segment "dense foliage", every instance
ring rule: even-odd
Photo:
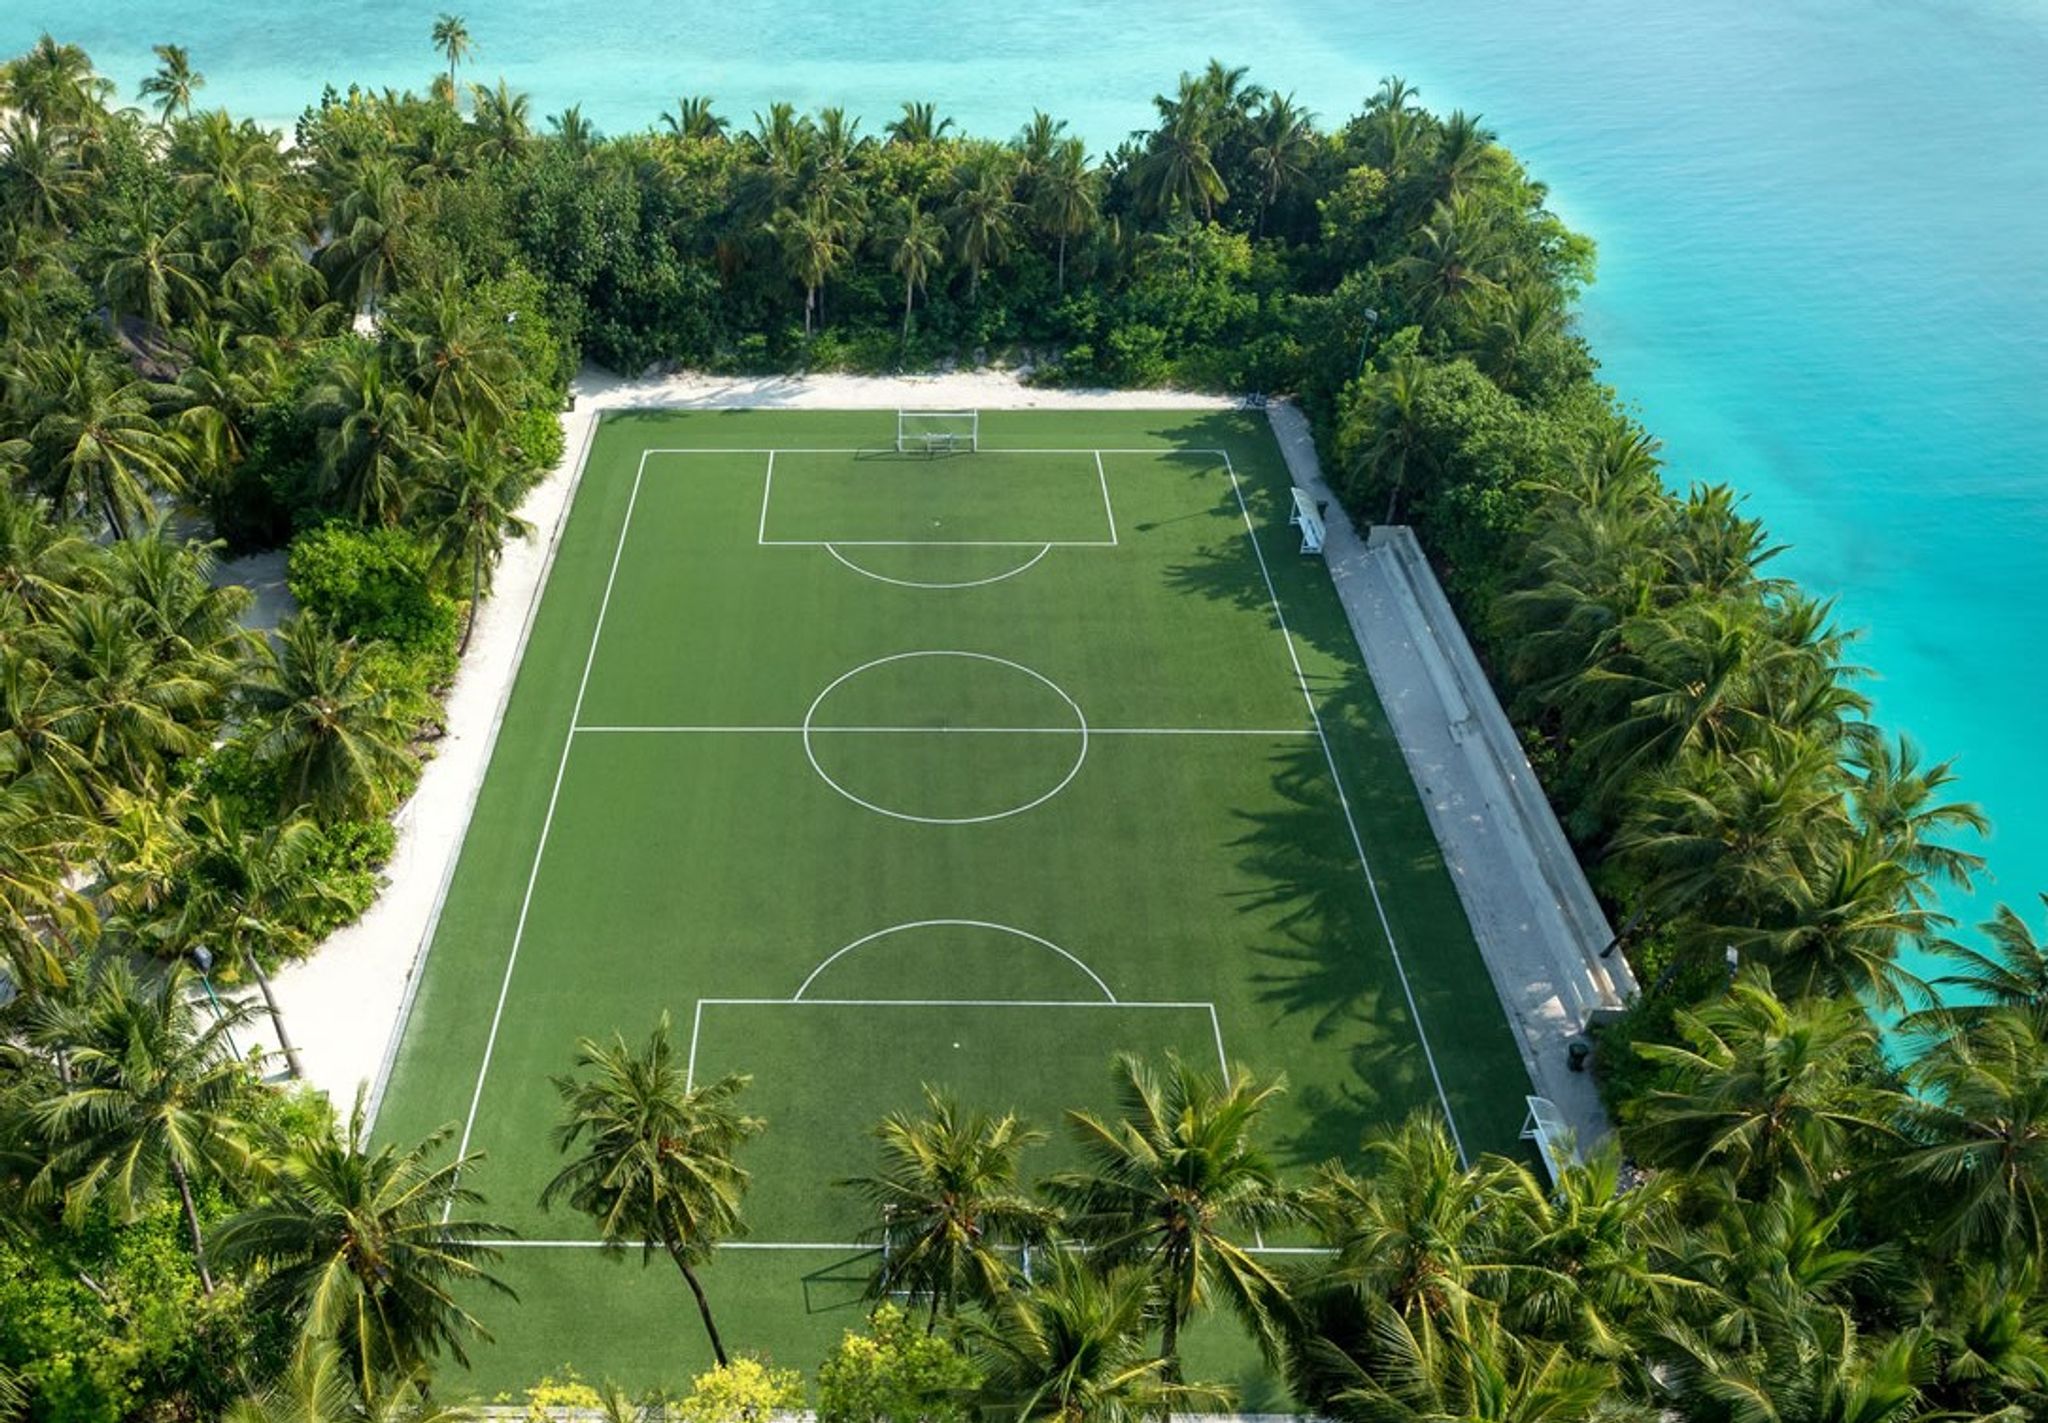
[[[439,1138],[400,1151],[263,1082],[228,1039],[250,1008],[207,1006],[190,964],[257,981],[365,907],[472,620],[529,485],[562,454],[557,411],[572,365],[890,369],[1005,358],[1043,380],[1292,391],[1353,513],[1419,525],[1650,988],[1597,1054],[1623,1140],[1547,1190],[1513,1161],[1465,1162],[1426,1118],[1389,1128],[1303,1186],[1277,1175],[1259,1142],[1260,1110],[1280,1084],[1123,1061],[1116,1120],[1072,1119],[1082,1165],[1041,1182],[1028,1169],[1041,1129],[945,1099],[879,1125],[876,1173],[848,1184],[916,1237],[875,1281],[878,1312],[823,1364],[817,1400],[826,1418],[1126,1418],[1220,1403],[1181,1363],[1182,1327],[1222,1305],[1317,1409],[1343,1419],[2019,1420],[2048,1407],[2048,949],[2007,909],[1975,950],[1950,945],[1937,896],[1981,871],[1947,767],[1873,725],[1831,610],[1769,571],[1770,539],[1726,487],[1668,488],[1653,439],[1615,404],[1571,318],[1593,254],[1477,117],[1429,114],[1398,79],[1334,126],[1218,64],[1157,99],[1157,124],[1098,161],[1046,115],[1006,142],[969,137],[919,102],[874,134],[843,112],[772,106],[742,127],[691,97],[646,132],[604,139],[574,107],[537,125],[523,94],[460,82],[468,31],[443,15],[432,36],[447,65],[426,94],[330,92],[280,136],[193,103],[204,79],[172,44],[130,111],[78,50],[48,39],[0,69],[0,942],[0,1412],[50,1420],[201,1416],[411,1418],[452,1414],[429,1372],[486,1335],[496,1230]],[[670,1411],[708,1421],[789,1405],[796,1384],[725,1348],[715,1322],[715,1247],[744,1213],[744,1079],[687,1088],[662,1027],[644,1046],[591,1041],[561,1080],[563,1167],[549,1198],[674,1264],[723,1363]],[[299,613],[267,637],[244,630],[248,598],[216,575],[219,554],[283,546]],[[1329,1252],[1286,1270],[1242,1244],[1270,1226],[1308,1234]],[[634,1412],[617,1393],[564,1384],[540,1400]],[[1946,956],[1939,996],[1903,969],[1906,948]]]

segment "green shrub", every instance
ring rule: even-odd
[[[954,1423],[970,1416],[966,1395],[978,1381],[974,1368],[949,1340],[926,1333],[895,1304],[883,1304],[872,1317],[868,1334],[847,1331],[818,1369],[818,1423]]]
[[[411,535],[400,529],[367,530],[333,522],[296,536],[289,551],[287,577],[289,588],[302,607],[319,615],[336,635],[362,641],[385,640],[410,653],[452,652],[459,637],[459,611],[453,600],[432,591],[427,550]]]

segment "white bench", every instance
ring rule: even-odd
[[[1324,547],[1325,529],[1324,522],[1314,503],[1306,493],[1298,487],[1291,489],[1293,508],[1289,521],[1291,526],[1300,527],[1302,534],[1301,553],[1305,555],[1322,553]]]
[[[1525,1098],[1528,1115],[1520,1135],[1523,1140],[1535,1142],[1554,1187],[1567,1170],[1582,1163],[1573,1141],[1574,1134],[1555,1104],[1545,1097],[1531,1095]]]

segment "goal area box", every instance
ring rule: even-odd
[[[965,453],[979,451],[979,411],[932,411],[898,410],[895,446],[899,453]]]

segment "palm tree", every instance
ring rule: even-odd
[[[244,1115],[254,1084],[234,1051],[231,1036],[250,1016],[247,1007],[227,1002],[203,1025],[193,1004],[189,971],[181,961],[141,979],[117,956],[99,959],[75,1001],[40,1000],[31,1011],[30,1040],[65,1057],[66,1071],[57,1091],[31,1106],[32,1120],[49,1153],[30,1190],[36,1196],[61,1194],[67,1218],[76,1221],[93,1202],[104,1200],[119,1216],[130,1220],[167,1178],[176,1189],[203,1289],[210,1295],[215,1288],[193,1189],[195,1178],[233,1173],[245,1159]]]
[[[1254,236],[1262,235],[1267,216],[1281,195],[1304,177],[1318,144],[1312,114],[1296,105],[1292,96],[1269,95],[1253,125],[1254,146],[1250,155],[1251,166],[1261,182]]]
[[[886,1299],[900,1291],[929,1296],[928,1333],[943,1313],[952,1314],[963,1296],[985,1302],[999,1300],[1010,1288],[1011,1268],[1003,1251],[1045,1244],[1054,1223],[1053,1214],[1017,1189],[1021,1151],[1046,1139],[1011,1113],[964,1112],[950,1095],[925,1086],[926,1115],[893,1112],[875,1129],[883,1161],[879,1173],[842,1181],[877,1207],[883,1256],[870,1288],[872,1297]]]
[[[1893,743],[1868,734],[1855,737],[1850,762],[1856,782],[1852,795],[1857,822],[1885,848],[1885,855],[1913,873],[1915,893],[1923,881],[1941,883],[1967,891],[1986,864],[1983,856],[1948,845],[1935,837],[1961,833],[1980,838],[1989,833],[1989,823],[1977,805],[1967,802],[1938,802],[1937,797],[1956,780],[1953,759],[1922,767],[1918,748],[1902,734]]]
[[[1424,402],[1431,385],[1431,365],[1421,357],[1405,354],[1395,357],[1385,371],[1376,371],[1360,381],[1353,399],[1364,418],[1344,421],[1344,432],[1361,431],[1361,435],[1340,442],[1340,453],[1351,492],[1363,492],[1361,482],[1387,489],[1387,503],[1382,522],[1393,523],[1410,482],[1434,463],[1434,440],[1425,418]]]
[[[1343,1423],[1436,1423],[1440,1420],[1483,1420],[1487,1423],[1551,1423],[1595,1417],[1597,1406],[1613,1397],[1618,1376],[1615,1367],[1578,1358],[1560,1345],[1521,1340],[1491,1314],[1476,1314],[1451,1338],[1422,1333],[1383,1300],[1367,1300],[1369,1351],[1364,1361],[1333,1347],[1319,1352],[1316,1394],[1318,1410]]]
[[[98,919],[91,899],[71,883],[73,866],[82,858],[89,832],[89,824],[53,803],[36,777],[24,774],[0,784],[0,965],[18,993],[29,997],[67,985],[68,964],[81,940],[93,933]]]
[[[63,231],[84,196],[87,181],[80,162],[76,133],[62,126],[39,121],[24,110],[16,110],[0,120],[0,192],[7,193],[23,219],[37,227]]]
[[[431,1376],[424,1371],[415,1376],[379,1381],[375,1391],[366,1397],[359,1389],[340,1350],[329,1343],[315,1341],[295,1351],[281,1378],[263,1391],[237,1400],[223,1415],[224,1423],[475,1423],[482,1413],[467,1404],[430,1392]]]
[[[413,288],[394,300],[384,322],[387,339],[399,351],[405,378],[422,403],[434,429],[478,425],[494,429],[509,416],[522,375],[506,321],[482,319],[471,291],[457,278],[433,286]]]
[[[501,77],[494,90],[478,84],[472,86],[473,108],[472,121],[481,138],[480,152],[483,156],[501,162],[515,161],[523,154],[531,136],[529,96],[511,90]]]
[[[904,279],[905,298],[902,340],[907,349],[915,300],[941,259],[942,226],[935,218],[924,212],[916,196],[907,196],[900,200],[895,228],[890,243],[890,267]]]
[[[141,99],[156,101],[160,126],[168,128],[173,113],[189,116],[194,95],[205,83],[205,77],[191,67],[189,53],[184,47],[172,43],[152,46],[159,61],[157,70],[140,83],[138,94]]]
[[[713,110],[713,98],[708,95],[679,97],[674,111],[665,113],[660,118],[671,133],[680,138],[706,142],[722,142],[730,127],[729,122]]]
[[[1041,231],[1056,239],[1056,291],[1063,293],[1068,242],[1090,230],[1099,217],[1100,178],[1098,172],[1087,164],[1084,144],[1078,137],[1058,141],[1047,158],[1034,166],[1033,215]]]
[[[999,263],[1006,257],[1021,207],[1013,198],[1013,176],[1003,161],[992,158],[964,177],[950,213],[955,253],[969,270],[969,301],[976,300],[981,272],[989,263]]]
[[[785,261],[793,277],[804,289],[804,327],[806,339],[811,336],[820,311],[822,287],[849,255],[836,224],[818,207],[802,211],[784,208],[770,224],[770,231],[780,240]]]
[[[33,119],[36,123],[81,126],[114,92],[113,82],[96,75],[87,52],[76,45],[60,44],[45,32],[29,50],[0,68],[0,103]]]
[[[1054,1253],[1048,1278],[1030,1289],[1008,1295],[989,1316],[968,1322],[968,1349],[982,1379],[976,1398],[982,1416],[1008,1423],[1137,1423],[1174,1414],[1228,1408],[1228,1395],[1220,1388],[1176,1382],[1169,1359],[1152,1354],[1146,1345],[1157,1300],[1150,1273],[1130,1266],[1098,1274],[1064,1252]]]
[[[1960,991],[1960,1001],[1956,992],[1945,995],[1950,1012],[1969,1013],[1972,1001],[2003,1007],[2039,1008],[2048,1002],[2048,935],[2037,937],[2009,905],[2000,904],[1991,920],[1978,926],[1990,943],[1989,952],[1952,941],[1941,941],[1936,947],[1960,965],[1960,971],[1934,978],[1933,987]],[[2048,892],[2041,896],[2043,907],[2048,909]]]
[[[437,17],[430,34],[433,45],[447,60],[447,83],[451,95],[457,92],[456,85],[457,66],[468,54],[472,46],[471,35],[462,16],[444,12]]]
[[[904,101],[899,116],[886,126],[886,138],[889,143],[913,147],[925,146],[938,142],[955,126],[951,117],[938,117],[936,105],[928,102]]]
[[[174,316],[205,313],[211,301],[202,255],[186,221],[161,222],[153,204],[146,199],[137,205],[110,248],[100,283],[110,308],[116,314],[137,316],[161,331],[171,326]]]
[[[403,237],[414,203],[395,159],[369,156],[355,163],[329,218],[333,236],[320,253],[320,265],[335,296],[361,311],[374,310],[381,296],[396,280]]]
[[[454,449],[441,460],[435,482],[428,488],[425,508],[435,560],[443,570],[466,570],[470,586],[469,608],[458,652],[466,650],[480,612],[482,598],[490,584],[490,573],[501,555],[508,537],[525,538],[533,528],[515,513],[522,480],[513,469],[467,430]]]
[[[1850,998],[1810,997],[1789,1004],[1776,997],[1768,970],[1746,967],[1721,1001],[1675,1015],[1684,1044],[1639,1043],[1636,1052],[1665,1069],[1667,1082],[1642,1098],[1634,1135],[1647,1160],[1698,1169],[1718,1164],[1752,1189],[1783,1178],[1817,1191],[1850,1159],[1855,1141],[1888,1137],[1899,1103],[1894,1095],[1866,1084],[1877,1051],[1877,1031],[1861,1004]]]
[[[1155,99],[1167,121],[1151,135],[1147,151],[1132,170],[1142,211],[1154,215],[1178,208],[1199,214],[1205,221],[1212,217],[1216,205],[1229,199],[1229,192],[1215,164],[1209,140],[1211,121],[1206,105],[1189,98],[1190,79],[1183,75],[1181,100]]]
[[[1940,1225],[1937,1241],[1948,1248],[1978,1246],[1992,1259],[2048,1261],[2048,1052],[2035,1015],[2017,1007],[1988,1011],[1916,1060],[1910,1078],[1915,1089],[1906,1120],[1910,1146],[1897,1163],[1903,1186],[1928,1203]]]
[[[1120,1116],[1112,1122],[1079,1110],[1067,1114],[1087,1165],[1049,1178],[1044,1189],[1076,1238],[1088,1245],[1104,1269],[1127,1263],[1144,1266],[1159,1286],[1163,1324],[1162,1353],[1177,1377],[1180,1334],[1191,1317],[1220,1294],[1266,1345],[1273,1340],[1275,1304],[1284,1296],[1280,1281],[1230,1231],[1257,1233],[1297,1218],[1299,1210],[1255,1137],[1263,1111],[1285,1089],[1284,1078],[1261,1083],[1240,1066],[1221,1079],[1169,1053],[1160,1071],[1131,1054],[1118,1054],[1114,1068]]]
[[[1415,234],[1408,253],[1395,264],[1413,309],[1424,321],[1441,327],[1479,300],[1501,289],[1501,257],[1484,209],[1467,198],[1459,197],[1438,204],[1428,221]]]
[[[515,1299],[514,1292],[489,1271],[501,1253],[488,1242],[512,1235],[504,1226],[463,1214],[482,1198],[459,1178],[482,1159],[478,1152],[451,1157],[444,1151],[453,1130],[445,1127],[409,1149],[369,1146],[363,1089],[359,1088],[345,1136],[316,1132],[290,1142],[276,1165],[267,1199],[222,1223],[213,1236],[221,1260],[262,1270],[253,1302],[294,1322],[309,1347],[333,1346],[359,1398],[378,1398],[390,1384],[414,1378],[442,1351],[467,1365],[466,1340],[491,1337],[457,1295],[481,1287]]]
[[[394,784],[413,764],[404,744],[410,730],[390,694],[375,685],[354,643],[333,639],[315,614],[301,613],[282,624],[274,641],[263,645],[239,692],[264,727],[255,744],[258,757],[281,765],[285,809],[309,805],[324,815],[349,816],[373,812],[389,804]]]
[[[375,349],[362,347],[344,351],[326,366],[303,400],[303,414],[315,426],[322,478],[347,512],[364,523],[396,524],[415,495],[417,471],[430,466],[439,452],[420,426],[420,406],[409,390],[395,380],[384,358]]]
[[[553,128],[565,151],[576,158],[584,158],[591,154],[601,138],[594,125],[582,114],[580,104],[567,106],[561,114],[549,116],[548,123]]]
[[[34,380],[43,393],[41,412],[30,427],[31,471],[51,499],[61,510],[97,506],[116,537],[127,537],[130,518],[149,518],[153,491],[177,492],[184,484],[177,443],[158,422],[150,389],[80,343],[71,343],[34,355]]]
[[[1382,1300],[1425,1335],[1456,1327],[1468,1316],[1480,1277],[1494,1267],[1502,1239],[1527,1203],[1526,1178],[1495,1160],[1467,1170],[1440,1119],[1417,1113],[1397,1127],[1379,1130],[1365,1142],[1365,1172],[1357,1175],[1336,1162],[1323,1166],[1303,1203],[1320,1239],[1335,1255],[1313,1281],[1316,1292],[1338,1289],[1363,1299]]]
[[[692,1293],[718,1365],[729,1361],[697,1271],[723,1239],[742,1231],[741,1201],[750,1179],[733,1154],[764,1125],[739,1111],[735,1101],[750,1079],[737,1073],[697,1088],[675,1056],[665,1010],[643,1051],[636,1053],[618,1033],[609,1044],[579,1039],[575,1074],[552,1078],[566,1110],[553,1136],[560,1152],[574,1155],[541,1192],[543,1208],[561,1200],[593,1220],[608,1251],[638,1246],[644,1265],[658,1249],[670,1256]]]

